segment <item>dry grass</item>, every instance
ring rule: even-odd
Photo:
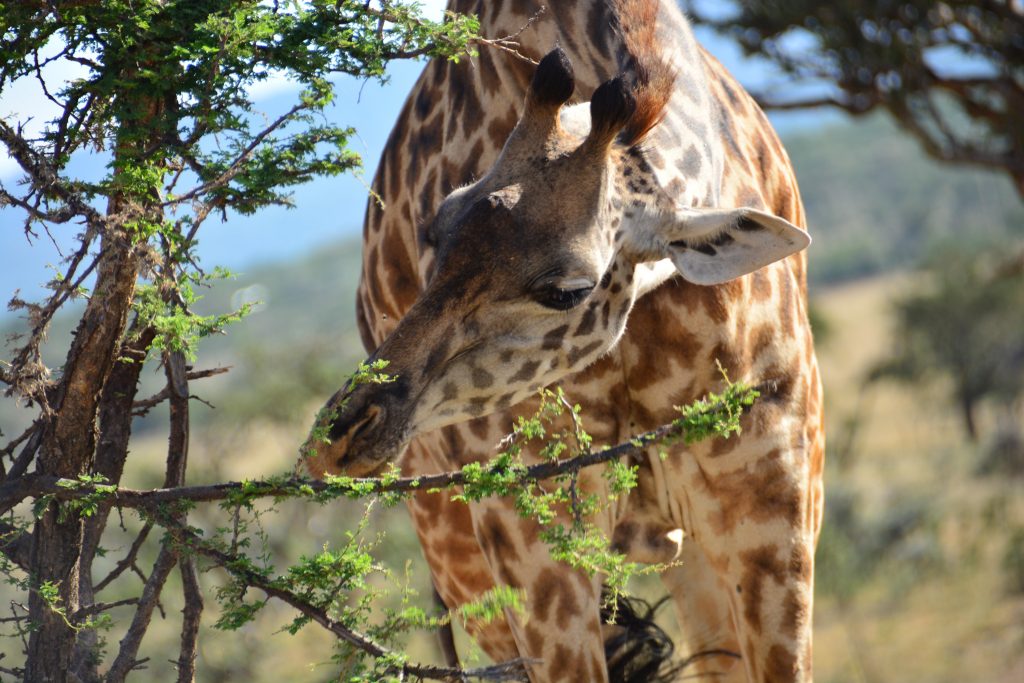
[[[861,391],[861,377],[885,354],[893,336],[887,303],[914,283],[908,275],[874,279],[819,292],[816,302],[831,326],[831,335],[818,349],[827,393],[830,447],[848,446],[848,455],[842,463],[829,463],[826,485],[826,507],[830,490],[853,491],[867,519],[883,519],[910,501],[919,501],[928,520],[925,530],[890,557],[876,558],[880,570],[850,597],[819,595],[817,602],[815,664],[817,679],[826,683],[912,681],[1017,681],[1024,670],[1024,596],[1008,596],[1000,564],[1008,528],[1024,523],[1024,499],[1020,482],[972,477],[979,448],[966,441],[962,427],[941,381],[920,387],[880,383]],[[933,557],[922,569],[913,554],[914,548]],[[859,428],[852,442],[848,442],[851,418],[859,415]]]

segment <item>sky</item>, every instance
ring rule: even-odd
[[[396,62],[390,67],[387,85],[345,77],[338,81],[336,105],[328,114],[333,121],[354,127],[359,133],[349,146],[363,156],[363,173],[316,180],[294,190],[295,209],[268,208],[251,217],[230,216],[225,224],[211,218],[200,231],[199,258],[204,267],[220,265],[241,273],[255,264],[294,258],[327,243],[360,234],[367,193],[381,151],[400,109],[423,67],[423,62]],[[44,233],[26,240],[22,211],[8,207],[0,209],[0,301],[7,302],[18,289],[22,298],[40,298],[45,292],[40,285],[52,275],[51,266],[57,268],[80,228],[72,223],[54,227],[52,240]],[[28,131],[37,130],[57,109],[45,99],[33,79],[25,79],[0,92],[0,115],[28,123]],[[745,58],[734,43],[707,30],[700,30],[699,39],[747,86],[762,87],[781,78],[769,65]],[[252,92],[257,105],[272,111],[288,106],[299,89],[284,79],[271,79],[256,86]],[[69,171],[84,177],[98,178],[104,173],[103,158],[91,157],[73,161]],[[818,125],[821,114],[807,113],[774,119],[781,130]],[[20,175],[16,163],[0,151],[0,182],[15,189]],[[445,0],[428,0],[423,3],[428,15],[440,17]],[[65,65],[48,76],[55,80],[74,78],[77,74]]]

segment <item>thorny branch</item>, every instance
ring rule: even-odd
[[[405,477],[388,480],[373,478],[332,478],[325,481],[315,481],[297,477],[276,481],[232,482],[145,490],[118,488],[108,494],[107,502],[116,507],[152,510],[162,505],[180,502],[212,502],[243,496],[251,498],[302,496],[314,497],[320,495],[339,496],[350,495],[357,496],[430,490],[467,484],[467,475],[460,470],[416,477]],[[640,454],[649,445],[685,436],[685,427],[678,423],[670,423],[633,437],[630,441],[563,460],[547,461],[525,467],[520,476],[522,482],[537,481],[577,472],[585,468]],[[69,501],[97,495],[97,486],[55,478],[31,475],[0,485],[0,505],[13,504],[30,497],[51,496],[59,501]],[[755,388],[763,393],[766,386],[771,391],[769,382]]]
[[[108,218],[94,208],[76,191],[60,178],[50,162],[35,151],[21,133],[0,117],[0,140],[7,148],[7,152],[19,165],[32,181],[33,190],[44,196],[51,196],[62,202],[68,211],[72,212],[65,221],[74,216],[80,216],[86,219],[92,228],[101,229],[107,225]]]

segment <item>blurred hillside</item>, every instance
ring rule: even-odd
[[[913,139],[900,132],[887,118],[873,116],[806,134],[787,137],[784,142],[796,169],[814,240],[808,257],[812,284],[828,284],[918,265],[926,254],[940,244],[956,241],[976,246],[997,244],[1011,238],[1024,239],[1024,206],[1009,180],[994,173],[940,165],[927,158]]]
[[[966,439],[941,377],[919,385],[864,381],[893,346],[892,297],[921,285],[913,269],[941,245],[981,246],[1024,241],[1024,207],[1004,178],[992,174],[934,165],[888,122],[873,117],[790,137],[786,145],[796,166],[815,241],[810,254],[813,304],[823,326],[818,343],[826,389],[829,442],[825,525],[818,557],[816,670],[819,682],[884,683],[903,681],[1018,681],[1024,675],[1024,502],[1019,474],[984,475],[979,465],[993,447],[988,437],[975,444]],[[315,409],[337,388],[363,353],[354,325],[354,291],[360,263],[359,244],[349,240],[295,261],[254,266],[209,290],[199,307],[202,312],[224,312],[250,301],[262,301],[248,319],[202,345],[196,368],[233,365],[231,373],[194,383],[193,390],[216,409],[195,402],[191,482],[264,476],[289,469]],[[317,681],[329,678],[332,668],[306,666],[330,658],[330,641],[307,628],[296,640],[280,632],[288,611],[275,607],[240,634],[208,633],[217,611],[211,599],[203,637],[199,681]],[[279,514],[265,516],[269,551],[274,558],[293,558],[339,540],[343,529],[354,528],[360,510],[349,504],[313,509],[288,503]],[[415,603],[430,608],[426,571],[402,509],[376,516],[369,532],[388,531],[381,554],[400,580],[408,559],[411,584],[421,592]],[[136,424],[135,459],[125,485],[156,486],[165,447],[164,414],[157,410]],[[70,333],[67,317],[54,326],[47,358],[57,367]],[[25,416],[8,401],[0,402],[0,430],[15,435]],[[150,646],[152,681],[170,677],[159,639]],[[422,635],[409,648],[415,656],[435,657],[430,636]],[[223,514],[212,508],[196,513],[197,525],[223,524]],[[103,545],[119,550],[131,537],[113,528]],[[143,393],[163,387],[163,375],[154,366]],[[114,583],[109,600],[133,594]],[[981,417],[986,428],[997,419],[990,406]],[[202,581],[215,585],[223,577],[208,571]],[[126,574],[121,585],[138,579]],[[163,634],[169,644],[178,634]]]

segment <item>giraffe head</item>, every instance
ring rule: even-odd
[[[493,168],[481,179],[448,195],[424,233],[423,248],[434,252],[433,270],[422,295],[372,357],[389,361],[390,383],[350,385],[330,399],[304,449],[307,469],[315,475],[343,472],[357,477],[372,473],[395,459],[414,435],[509,407],[547,385],[583,368],[614,346],[625,329],[629,312],[638,295],[678,272],[689,281],[710,285],[728,281],[795,253],[809,244],[808,234],[783,220],[750,208],[681,208],[657,185],[638,145],[645,132],[659,122],[667,96],[653,99],[645,82],[631,86],[620,76],[597,88],[588,106],[564,107],[574,89],[572,66],[558,48],[540,62],[526,98],[523,114]]]

